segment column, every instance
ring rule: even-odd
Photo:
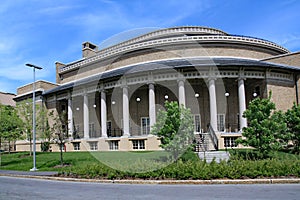
[[[128,136],[126,137],[130,136],[129,129],[129,103],[128,92],[128,88],[129,87],[125,86],[123,88],[123,136]]]
[[[69,94],[68,103],[68,133],[69,137],[73,137],[73,126],[74,128],[73,123],[73,119],[72,104],[72,100],[70,95]]]
[[[89,138],[89,112],[88,101],[88,97],[86,93],[84,95],[83,110],[83,117],[84,121],[83,119],[84,125],[84,137],[85,139]]]
[[[179,99],[179,105],[184,105],[182,106],[186,107],[185,96],[184,80],[179,80],[178,83]]]
[[[155,84],[151,83],[149,85],[149,111],[150,127],[150,132],[151,130],[153,125],[155,124],[156,120],[156,116],[155,99],[155,94],[154,85]]]
[[[247,122],[246,118],[245,118],[242,116],[244,112],[246,109],[246,103],[245,92],[244,79],[242,78],[241,77],[238,81],[238,88],[239,104],[239,113],[240,127],[239,127],[241,132],[244,127],[247,127]]]
[[[211,78],[209,80],[209,89],[210,111],[210,123],[214,131],[217,131],[217,111],[216,96],[215,83],[215,79]]]
[[[103,89],[101,92],[101,103],[100,101],[101,107],[101,125],[102,133],[102,137],[107,138],[107,112],[106,97],[106,93]]]

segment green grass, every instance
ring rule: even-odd
[[[63,155],[64,163],[69,165],[70,167],[74,167],[94,165],[106,165],[120,170],[127,171],[143,171],[158,167],[164,166],[164,161],[168,155],[166,152],[160,151],[145,151],[141,152],[64,152]],[[2,154],[1,159],[1,164],[0,169],[11,170],[15,170],[26,171],[32,168],[33,162],[31,157],[28,152],[24,152],[20,153]],[[36,157],[36,164],[37,168],[41,171],[60,171],[63,170],[54,166],[60,165],[60,152],[37,152]],[[148,169],[146,168],[148,165]]]
[[[280,152],[271,153],[269,157],[264,159],[253,159],[253,155],[255,155],[255,151],[251,150],[231,150],[233,155],[229,162],[222,162],[219,164],[215,162],[209,163],[199,160],[196,154],[189,152],[183,155],[181,159],[176,162],[171,162],[167,153],[163,151],[143,152],[68,152],[64,153],[64,162],[70,165],[62,168],[53,168],[60,164],[60,156],[59,152],[43,153],[37,152],[37,168],[41,171],[58,171],[60,176],[64,176],[84,178],[119,179],[124,179],[128,178],[133,179],[212,179],[227,178],[231,179],[242,178],[284,177],[300,177],[300,156],[292,154]],[[2,154],[2,161],[0,169],[15,170],[20,170],[27,171],[32,168],[32,157],[28,157],[28,153],[14,153],[12,154]]]

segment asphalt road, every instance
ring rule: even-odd
[[[126,185],[122,184],[86,183],[80,182],[74,182],[54,181],[37,179],[19,178],[0,176],[0,199],[3,200],[11,199],[16,200],[22,199],[38,200],[42,199],[45,200],[49,199],[53,200],[60,199],[58,200],[70,199],[74,200],[101,199],[109,200],[110,199],[139,199],[148,200],[146,199],[156,200],[160,199],[167,200],[186,199],[184,200],[197,199],[209,199],[236,200],[247,199],[256,200],[260,199],[264,200],[268,199],[277,200],[287,199],[285,200],[299,199],[300,195],[300,184],[269,184],[247,185],[138,185],[130,184]]]

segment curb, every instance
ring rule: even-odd
[[[42,176],[23,175],[7,174],[0,174],[0,176],[14,177],[21,178],[29,178],[49,180],[57,181],[80,182],[98,183],[115,184],[160,184],[164,185],[165,184],[172,185],[176,184],[183,185],[187,185],[191,184],[196,185],[227,184],[300,184],[300,178],[295,178],[261,179],[240,179],[228,180],[224,179],[212,180],[115,180],[95,179],[91,179],[69,178],[60,177]]]

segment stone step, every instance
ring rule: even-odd
[[[228,161],[230,157],[230,156],[229,152],[223,151],[208,151],[204,152],[198,152],[198,155],[201,160],[206,160],[207,163],[209,163],[213,161],[214,158],[217,163],[218,163],[222,160]]]

